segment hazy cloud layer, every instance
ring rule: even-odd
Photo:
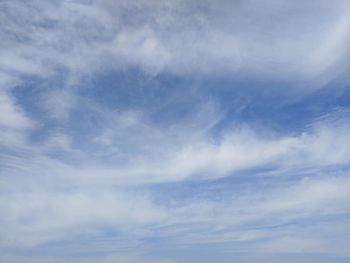
[[[232,1],[102,1],[5,1],[0,2],[0,212],[0,257],[9,262],[157,262],[161,263],[194,262],[345,262],[349,261],[350,165],[349,73],[350,67],[350,6],[348,1]]]

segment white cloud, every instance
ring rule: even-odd
[[[42,94],[41,101],[42,101],[41,106],[47,113],[51,117],[54,119],[63,120],[67,120],[69,117],[70,111],[75,107],[77,99],[75,94],[73,88],[59,90],[51,89]]]
[[[120,140],[115,138],[122,138],[125,149],[136,140],[152,142],[147,148],[137,144],[128,152],[122,151],[126,162],[107,165],[94,157],[103,153],[91,153],[76,149],[65,135],[57,132],[41,145],[33,145],[25,139],[14,149],[16,154],[5,154],[3,175],[10,175],[2,182],[1,211],[4,215],[1,220],[4,227],[1,234],[9,238],[1,246],[38,246],[49,241],[78,238],[88,227],[92,232],[88,236],[100,235],[106,227],[120,231],[126,237],[137,241],[145,237],[168,237],[176,243],[189,244],[205,242],[229,242],[234,241],[255,242],[263,236],[279,240],[283,233],[260,230],[244,230],[245,225],[254,224],[263,227],[311,218],[344,214],[349,212],[350,184],[345,173],[335,176],[326,173],[322,177],[322,168],[331,165],[341,167],[349,162],[348,128],[347,113],[342,112],[323,118],[311,125],[310,129],[299,136],[258,135],[252,127],[233,130],[217,141],[211,141],[201,125],[181,130],[178,126],[176,131],[158,130],[154,126],[150,127],[136,112],[127,112],[116,116],[111,125],[111,134],[101,141],[91,137],[92,143],[101,143],[108,157],[114,147],[120,147]],[[306,172],[313,174],[309,179],[257,189],[215,201],[205,197],[187,200],[179,200],[170,206],[155,202],[151,193],[143,189],[142,185],[157,182],[168,182],[185,180],[189,178],[206,179],[235,175],[245,170],[253,170],[266,165],[274,168],[273,172],[281,176],[302,174]],[[322,245],[306,245],[299,250],[321,251]],[[62,159],[49,155],[54,148],[67,154]],[[127,139],[134,129],[141,138]],[[256,248],[268,252],[273,244]],[[256,175],[250,172],[247,177]],[[282,244],[278,249],[283,250]]]
[[[200,178],[215,178],[238,174],[244,171],[255,169],[255,173],[259,173],[259,169],[267,167],[271,169],[271,174],[283,174],[287,175],[294,173],[317,172],[329,166],[339,166],[346,165],[349,161],[350,152],[349,137],[348,133],[349,125],[347,117],[341,117],[335,121],[329,120],[318,121],[311,125],[308,131],[295,136],[263,135],[269,133],[259,128],[259,133],[252,128],[244,127],[227,132],[221,139],[215,140],[206,133],[201,133],[196,130],[177,130],[178,136],[146,126],[142,121],[134,123],[137,133],[133,135],[132,139],[123,141],[123,147],[132,148],[130,159],[124,150],[126,163],[119,168],[105,168],[98,172],[98,168],[83,174],[87,177],[97,175],[106,177],[107,181],[113,182],[113,178],[125,178],[126,182],[144,182],[181,180],[189,177],[196,176]],[[136,141],[147,141],[149,146],[140,145],[128,145]],[[120,147],[118,140],[113,143],[109,141],[111,149]],[[129,136],[132,129],[128,126],[127,132]],[[112,128],[109,132],[109,137],[113,137]],[[181,133],[188,136],[182,137]],[[114,134],[120,138],[120,134]],[[115,129],[120,132],[121,128]]]
[[[349,4],[345,1],[320,1],[316,3],[300,1],[225,1],[213,2],[179,1],[165,2],[137,0],[129,3],[121,1],[25,1],[4,1],[0,3],[1,71],[5,73],[0,79],[0,137],[2,178],[0,201],[2,248],[37,247],[52,241],[70,241],[81,238],[105,238],[105,231],[111,229],[121,235],[120,240],[106,240],[108,253],[117,249],[142,249],[142,238],[169,238],[175,244],[217,243],[224,242],[257,242],[256,251],[305,252],[320,252],[328,246],[328,252],[345,253],[345,245],[338,248],[329,245],[327,233],[333,234],[328,222],[314,228],[300,226],[284,231],[267,231],[265,227],[316,217],[342,215],[349,212],[350,184],[346,173],[335,176],[323,171],[330,167],[341,171],[350,161],[349,113],[339,112],[313,123],[301,134],[275,134],[262,128],[247,125],[234,128],[215,138],[210,131],[222,117],[214,103],[210,101],[194,108],[194,112],[186,119],[165,127],[154,123],[141,110],[131,109],[111,111],[88,100],[82,106],[100,121],[91,134],[71,135],[65,127],[69,120],[71,111],[80,106],[80,99],[75,92],[80,80],[105,71],[122,70],[136,67],[151,76],[164,73],[186,76],[194,74],[236,76],[257,74],[266,77],[316,81],[320,86],[331,80],[349,80],[345,73],[349,66]],[[167,206],[153,199],[152,192],[144,189],[154,183],[184,182],[189,179],[206,180],[238,175],[248,171],[252,178],[257,175],[275,175],[296,178],[306,173],[311,174],[312,178],[271,186],[267,189],[254,189],[218,202],[205,197],[195,197],[191,200],[175,200],[174,205]],[[38,104],[51,118],[63,126],[52,130],[38,142],[31,141],[29,128],[38,128],[12,94],[13,89],[23,77],[37,77],[45,82]],[[140,257],[111,257],[101,262],[140,262]],[[338,224],[337,235],[349,228],[345,222]],[[59,80],[60,86],[50,87],[50,80]],[[270,240],[262,246],[258,241],[265,238]],[[264,229],[250,229],[249,223]],[[311,230],[316,230],[318,241],[312,235]],[[294,230],[307,231],[299,235]],[[56,262],[52,257],[44,262]]]
[[[6,241],[2,241],[2,246],[27,246],[32,247],[42,243],[54,240],[73,238],[80,235],[84,235],[84,229],[90,229],[92,236],[94,231],[97,233],[111,229],[117,230],[123,232],[127,231],[132,232],[139,228],[148,224],[158,223],[166,218],[166,214],[161,210],[153,205],[147,196],[137,193],[137,195],[123,191],[108,188],[91,190],[84,188],[77,188],[67,185],[65,191],[53,188],[46,185],[44,189],[40,189],[40,185],[30,186],[32,187],[19,186],[24,192],[7,195],[7,200],[1,199],[1,210],[3,215],[1,222],[8,227],[2,229],[1,234],[7,237]]]
[[[143,115],[137,112],[129,111],[112,112],[99,109],[101,116],[103,115],[101,133],[87,139],[84,149],[72,143],[72,138],[64,130],[55,132],[40,144],[33,144],[25,139],[18,138],[17,149],[21,154],[31,156],[24,158],[20,156],[13,169],[24,169],[33,174],[38,173],[42,175],[52,171],[71,181],[78,180],[82,183],[98,182],[102,184],[130,184],[176,181],[192,178],[217,178],[229,176],[234,176],[246,171],[253,171],[257,174],[276,175],[285,175],[309,173],[317,173],[328,167],[343,167],[349,162],[350,150],[349,125],[347,113],[334,113],[335,117],[328,117],[312,124],[309,129],[302,133],[294,135],[276,135],[260,127],[258,132],[254,127],[247,127],[236,128],[226,132],[219,138],[214,138],[210,135],[210,131],[201,118],[194,117],[188,121],[191,125],[184,124],[166,129],[155,125],[145,120]],[[64,159],[46,155],[51,152],[64,154]],[[3,146],[8,144],[4,141]]]
[[[336,77],[337,71],[344,71],[348,63],[347,47],[349,40],[349,30],[347,26],[349,5],[346,1],[339,0],[334,2],[322,1],[316,4],[302,1],[266,1],[262,3],[221,1],[214,4],[207,1],[199,3],[194,2],[174,1],[162,4],[156,1],[136,1],[128,3],[108,1],[84,3],[79,1],[54,3],[38,1],[24,4],[14,1],[1,3],[5,11],[2,18],[5,27],[2,33],[4,40],[2,46],[7,55],[13,58],[3,60],[2,66],[6,70],[13,70],[21,73],[45,75],[53,73],[56,67],[66,67],[73,78],[103,69],[130,67],[138,67],[152,75],[165,71],[185,75],[194,73],[217,74],[249,74],[270,75],[277,77],[293,76],[304,79],[324,78],[329,79]],[[15,18],[20,13],[20,19]],[[123,16],[127,12],[129,17]]]
[[[12,96],[10,95],[9,94],[8,90],[0,90],[0,113],[1,111],[0,120],[0,124],[1,128],[18,129],[23,129],[31,127],[33,123],[26,115],[26,114],[14,100]]]

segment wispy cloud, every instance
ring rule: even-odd
[[[0,256],[8,262],[198,262],[256,262],[252,257],[240,256],[244,252],[262,259],[272,255],[271,262],[279,261],[279,254],[293,253],[301,257],[298,262],[307,261],[310,254],[324,253],[326,262],[348,260],[350,196],[349,166],[350,162],[349,80],[350,8],[348,1],[254,1],[146,1],[14,1],[0,2],[0,167],[1,171],[0,200]],[[201,259],[195,249],[208,252]]]
[[[221,1],[215,4],[207,2],[200,3],[177,1],[160,4],[154,1],[136,1],[132,4],[116,3],[108,1],[87,3],[83,1],[47,2],[31,1],[24,4],[16,1],[2,3],[4,27],[3,34],[4,59],[2,65],[5,69],[27,74],[48,74],[61,66],[74,74],[85,73],[103,69],[136,66],[151,74],[168,71],[178,74],[203,73],[248,74],[254,72],[259,74],[294,76],[313,78],[330,72],[335,75],[334,68],[346,70],[347,64],[343,57],[348,57],[347,46],[349,41],[348,14],[349,7],[347,1],[336,1],[330,5],[326,0],[316,4],[299,1],[268,1],[261,3]],[[320,47],[320,41],[325,43]],[[330,59],[328,54],[333,54]]]

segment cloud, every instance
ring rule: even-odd
[[[132,148],[131,157],[120,169],[113,169],[113,166],[100,172],[90,170],[89,175],[98,174],[112,182],[114,177],[120,179],[122,177],[131,182],[135,180],[143,182],[182,180],[194,176],[201,178],[218,178],[238,174],[245,171],[253,170],[257,173],[265,173],[269,171],[273,174],[283,174],[316,172],[331,166],[346,166],[349,161],[348,131],[349,127],[347,117],[338,117],[334,120],[331,118],[314,122],[308,130],[297,135],[287,136],[273,135],[270,131],[259,128],[259,132],[251,127],[241,127],[225,133],[220,139],[216,140],[207,133],[202,133],[195,130],[191,133],[188,129],[176,131],[179,137],[145,126],[141,123],[137,122],[128,127],[128,133],[132,130],[131,126],[136,125],[136,131],[142,131],[140,139],[136,133],[131,141],[148,141],[149,145],[145,148],[136,145],[128,146],[128,141],[122,141],[127,148]],[[118,147],[118,142],[113,144],[109,141],[109,147]],[[188,139],[182,138],[181,133],[186,134]],[[340,112],[334,115],[342,115]],[[120,127],[115,130],[120,131]]]
[[[6,89],[0,91],[0,112],[1,110],[0,124],[1,128],[16,129],[23,129],[31,127],[33,123],[26,115],[26,114],[20,107],[13,99],[13,98]]]
[[[148,200],[147,196],[143,196],[139,193],[136,195],[129,193],[111,189],[77,189],[72,186],[66,185],[66,190],[52,189],[48,186],[41,190],[38,184],[31,187],[19,186],[22,190],[22,194],[14,193],[7,195],[7,203],[3,198],[1,204],[1,209],[3,213],[2,223],[8,227],[2,229],[2,235],[8,238],[2,242],[2,246],[25,246],[34,247],[39,244],[55,240],[72,238],[83,234],[83,229],[89,229],[93,235],[93,232],[106,231],[109,229],[117,229],[122,232],[129,231],[133,228],[139,228],[143,225],[149,225],[166,217],[163,211],[157,208]]]
[[[336,176],[328,175],[310,179],[287,183],[268,185],[247,190],[245,182],[241,184],[242,190],[231,190],[226,198],[221,198],[225,188],[219,187],[206,197],[194,197],[189,201],[181,201],[172,207],[172,221],[161,229],[158,234],[173,240],[177,247],[204,244],[212,246],[216,244],[227,244],[228,248],[234,252],[267,253],[334,253],[348,256],[346,235],[349,222],[346,218],[349,210],[349,180],[341,175]],[[334,240],[338,240],[339,246],[334,246]]]
[[[349,25],[349,2],[340,0],[331,2],[279,1],[169,1],[25,1],[12,0],[0,2],[0,72],[0,152],[1,186],[0,197],[1,229],[0,254],[9,262],[182,262],[186,256],[173,255],[180,249],[189,249],[193,254],[196,247],[220,246],[220,251],[259,253],[329,253],[348,257],[349,199],[350,126],[347,95],[340,87],[348,84],[350,30]],[[302,127],[287,126],[282,131],[254,123],[251,119],[233,118],[225,109],[235,107],[241,93],[247,93],[247,102],[274,105],[274,116],[287,107],[293,108],[288,119]],[[260,94],[276,92],[276,84],[290,104],[281,106],[277,95],[260,102]],[[315,92],[314,100],[296,104],[302,93]],[[316,96],[327,96],[331,91],[338,94],[336,103]],[[277,121],[269,112],[255,112],[255,116]],[[243,90],[252,83],[233,82],[247,78],[259,84]],[[298,121],[298,117],[306,119],[307,126]],[[245,105],[234,111],[246,111]],[[306,111],[310,116],[301,116]]]
[[[336,70],[345,72],[347,63],[347,48],[349,40],[348,16],[349,4],[345,1],[336,1],[331,4],[324,0],[316,5],[312,3],[283,1],[268,1],[261,3],[221,1],[215,5],[206,1],[201,3],[178,1],[160,4],[154,1],[140,1],[129,4],[109,1],[97,2],[68,1],[59,3],[52,3],[33,1],[23,4],[15,1],[2,3],[2,7],[5,11],[2,17],[6,26],[2,33],[5,40],[2,44],[8,58],[2,61],[4,69],[26,74],[43,75],[51,74],[58,68],[66,68],[73,78],[101,70],[116,69],[127,67],[137,67],[152,75],[164,72],[186,75],[196,73],[203,74],[248,74],[269,75],[282,78],[291,76],[303,79],[321,78],[328,75],[327,80],[338,76]],[[14,18],[16,14],[21,14],[21,19]],[[126,19],[125,13],[129,14]]]
[[[142,136],[139,141],[144,141],[147,136],[155,142],[148,148],[133,146],[130,152],[123,152],[127,161],[113,166],[96,161],[92,155],[74,148],[62,134],[54,133],[45,144],[32,146],[28,141],[13,154],[5,154],[3,175],[10,175],[2,183],[1,210],[3,214],[2,224],[8,226],[2,230],[2,235],[8,237],[2,245],[6,247],[17,246],[34,247],[57,240],[67,240],[79,238],[86,228],[90,229],[92,237],[111,228],[126,237],[138,242],[143,238],[166,238],[178,244],[210,243],[239,241],[257,242],[264,237],[280,239],[283,233],[274,232],[270,235],[268,231],[258,229],[315,217],[319,218],[347,213],[350,185],[346,175],[341,173],[338,177],[324,171],[323,167],[334,166],[341,172],[348,162],[348,122],[344,112],[322,118],[311,125],[310,130],[298,136],[285,137],[261,136],[251,128],[232,130],[216,142],[208,140],[207,134],[193,130],[193,136],[189,135],[189,130],[179,131],[180,137],[176,139],[163,132],[149,128],[137,114],[127,113],[116,118],[119,128],[113,131],[121,132],[125,124],[127,135],[135,128]],[[178,182],[186,184],[186,180],[195,178],[195,182],[224,177],[240,176],[244,170],[253,171],[245,174],[243,180],[254,180],[257,174],[284,177],[312,174],[311,178],[288,182],[284,185],[271,185],[265,189],[254,188],[246,192],[229,193],[228,197],[212,201],[212,191],[205,191],[207,197],[188,199],[174,197],[175,203],[168,205],[165,201],[155,202],[157,195],[147,189],[149,184]],[[118,140],[96,141],[102,143],[105,151],[118,147]],[[66,153],[64,158],[51,154],[53,149]],[[272,173],[259,172],[260,167],[270,166]],[[163,150],[165,159],[154,158]],[[318,253],[322,246],[311,245]],[[181,132],[187,133],[189,140],[182,138]],[[337,144],[337,153],[332,153],[333,146]],[[257,229],[245,228],[253,223]],[[128,137],[123,133],[115,136]],[[123,141],[128,149],[128,141]]]
[[[42,94],[41,102],[42,101],[41,106],[47,113],[51,118],[59,120],[63,120],[69,118],[70,112],[75,106],[77,99],[72,88],[71,89],[55,90],[51,89]]]
[[[97,179],[103,184],[144,184],[185,180],[190,178],[211,179],[238,175],[244,172],[253,172],[262,175],[285,175],[321,172],[329,167],[345,168],[349,160],[349,123],[346,111],[340,111],[312,123],[309,128],[295,135],[279,135],[270,130],[260,127],[238,126],[230,130],[223,131],[221,136],[212,136],[209,124],[202,126],[203,120],[194,116],[187,121],[192,125],[187,127],[186,122],[168,129],[148,121],[142,114],[136,111],[115,112],[98,108],[95,113],[100,117],[98,126],[90,133],[97,134],[91,137],[88,131],[82,148],[77,142],[76,138],[63,130],[54,131],[39,144],[24,138],[20,140],[17,149],[21,156],[13,168],[16,174],[16,169],[24,169],[31,173],[45,174],[49,171],[53,171],[63,177],[72,181],[77,180],[88,183]],[[213,120],[221,115],[214,113],[209,117]],[[204,107],[203,112],[208,113],[213,111],[209,108]],[[27,155],[32,157],[23,157]]]
[[[172,263],[177,262],[170,259],[162,259],[151,257],[153,258],[145,259],[143,256],[142,258],[137,256],[109,256],[105,257],[89,257],[83,258],[78,262],[87,263],[91,263],[96,262],[96,260],[103,263],[112,263],[116,262],[125,263]],[[44,258],[40,257],[34,257],[29,259],[24,256],[18,256],[18,255],[14,257],[12,256],[8,257],[6,256],[2,258],[6,259],[9,263],[15,262],[19,262],[25,260],[27,260],[27,262],[42,262],[59,263],[57,262],[64,263],[62,262],[67,263],[77,262],[73,259],[66,258],[64,259],[58,259],[53,257],[49,257],[49,256]]]

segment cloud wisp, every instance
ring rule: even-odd
[[[269,257],[269,262],[345,262],[349,260],[350,166],[350,98],[348,73],[350,68],[350,6],[348,1],[261,1],[152,1],[141,0],[131,1],[5,1],[0,2],[0,228],[0,257],[9,262],[123,262],[154,262],[165,263],[188,262],[260,262]]]

